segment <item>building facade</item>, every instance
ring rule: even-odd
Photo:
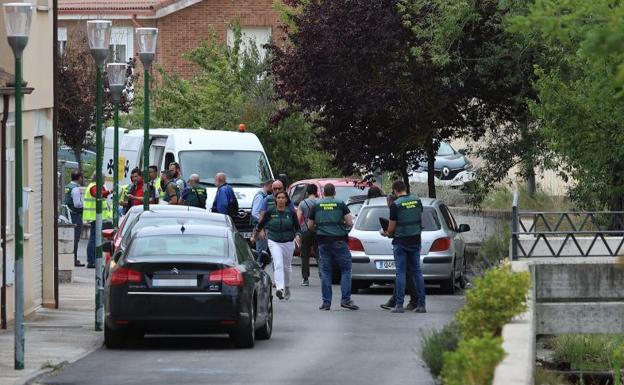
[[[182,58],[183,54],[197,47],[214,33],[224,41],[232,36],[231,27],[236,20],[240,23],[245,40],[253,39],[259,47],[269,42],[278,31],[279,19],[273,7],[273,0],[141,0],[130,2],[118,0],[109,1],[87,0],[59,0],[59,42],[60,50],[71,36],[74,28],[85,28],[86,20],[101,18],[113,21],[109,62],[124,62],[137,53],[137,47],[133,32],[134,27],[159,27],[159,35],[155,63],[169,73],[176,73],[187,78],[193,75],[195,69],[191,63]]]
[[[41,306],[52,307],[56,306],[55,275],[56,244],[55,239],[56,209],[55,198],[56,168],[54,164],[55,150],[53,126],[54,85],[54,37],[54,21],[52,0],[36,0],[28,44],[23,57],[23,79],[27,82],[28,92],[23,98],[23,178],[28,204],[25,214],[24,223],[25,240],[24,244],[25,308],[27,314]],[[0,91],[4,103],[0,111],[2,125],[3,145],[0,172],[0,191],[4,204],[1,211],[3,230],[0,266],[2,273],[0,280],[2,290],[1,303],[2,308],[1,319],[3,328],[13,319],[14,305],[14,188],[15,163],[14,124],[14,94],[13,90],[14,56],[6,40],[4,20],[0,17],[0,75]],[[0,0],[0,4],[10,1]]]

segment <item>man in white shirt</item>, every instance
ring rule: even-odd
[[[73,250],[74,256],[74,265],[78,267],[86,266],[78,260],[77,252],[81,234],[83,221],[82,220],[83,206],[84,208],[83,197],[80,188],[83,179],[80,171],[76,170],[71,174],[72,181],[65,186],[65,205],[67,205],[69,209],[72,222],[75,226],[74,233],[74,246]]]

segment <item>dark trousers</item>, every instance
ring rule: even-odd
[[[409,303],[415,306],[418,304],[418,293],[415,278],[413,274],[412,262],[408,258],[407,262],[405,291],[410,297]],[[394,290],[392,295],[388,300],[387,304],[392,307],[396,306],[396,289],[397,285],[395,284]]]
[[[95,265],[96,255],[96,247],[95,243],[96,229],[96,222],[94,222],[96,221],[90,222],[90,235],[87,247],[87,262],[88,266],[93,266]]]
[[[74,243],[73,247],[74,261],[78,261],[78,255],[77,257],[78,247],[81,235],[83,222],[82,219],[82,213],[78,213],[70,212],[72,223],[75,225],[74,230]]]
[[[315,233],[311,231],[305,231],[301,237],[301,246],[300,253],[302,274],[302,278],[305,280],[309,278],[310,274],[310,258],[312,255],[312,250],[314,250],[314,256],[318,262],[320,258],[319,257],[318,242],[317,244]],[[320,266],[319,271],[320,273]]]

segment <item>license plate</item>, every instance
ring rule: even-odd
[[[197,287],[197,279],[153,279],[152,284],[153,287]]]
[[[243,232],[242,231],[241,236],[246,239],[250,239],[252,237],[253,233],[251,232]]]
[[[377,269],[395,269],[395,262],[393,261],[376,261],[376,265]]]

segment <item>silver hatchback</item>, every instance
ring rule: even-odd
[[[426,283],[439,284],[443,291],[450,294],[454,293],[457,283],[463,288],[465,284],[466,261],[465,256],[465,244],[461,233],[469,231],[470,227],[464,224],[458,225],[447,206],[438,200],[422,198],[423,208],[422,223],[423,229],[421,237],[421,265]],[[354,293],[361,289],[367,288],[374,283],[382,284],[394,282],[396,273],[393,254],[392,240],[380,234],[381,226],[379,218],[389,218],[389,210],[385,196],[367,200],[362,207],[352,229],[349,234],[349,247],[352,257],[352,289]]]

